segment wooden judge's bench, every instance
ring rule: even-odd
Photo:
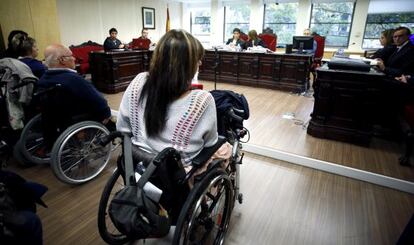
[[[301,92],[309,89],[309,77],[310,73],[309,68],[311,64],[312,55],[308,54],[272,54],[241,52],[235,52],[207,50],[200,68],[199,79],[202,80],[214,81],[214,66],[217,61],[218,65],[216,70],[217,82],[221,82],[283,90],[295,92]],[[140,73],[149,69],[150,60],[152,55],[152,51],[142,50],[130,50],[126,51],[107,52],[101,51],[91,52],[89,58],[92,81],[99,90],[106,93],[115,93],[124,91],[135,76]]]
[[[152,52],[144,50],[130,50],[126,51],[115,51],[111,52],[97,51],[91,52],[89,57],[91,76],[92,81],[97,89],[105,93],[116,93],[124,91],[132,80],[140,73],[149,70],[149,64]]]

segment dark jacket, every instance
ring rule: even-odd
[[[109,51],[113,49],[119,49],[119,46],[122,44],[120,40],[118,39],[113,40],[109,37],[108,36],[104,42],[104,49],[105,51]]]
[[[111,116],[111,112],[106,100],[95,88],[92,84],[76,73],[65,69],[60,69],[58,70],[47,70],[45,74],[41,78],[38,83],[39,88],[49,88],[59,83],[63,92],[59,102],[61,112],[66,116],[74,116],[84,114],[92,115],[90,117],[97,121],[102,121]]]
[[[267,48],[267,46],[263,41],[262,39],[258,38],[257,39],[254,43],[255,46],[261,46],[265,48]],[[252,40],[248,40],[250,41],[247,41],[246,45],[246,49],[247,47],[251,47],[253,46],[252,44]]]
[[[241,48],[243,49],[247,48],[245,46],[246,44],[243,40],[239,39],[238,39],[235,45],[235,46],[240,45]],[[226,43],[226,45],[228,45],[233,42],[233,38],[230,38]]]
[[[409,42],[403,47],[398,51],[396,48],[395,50],[384,63],[385,64],[385,68],[384,72],[388,75],[392,77],[400,76],[403,74],[413,74],[414,72],[414,45],[410,42]]]
[[[36,59],[26,57],[19,60],[29,66],[33,73],[37,78],[41,78],[41,77],[45,72],[47,69],[43,64],[42,62]]]
[[[383,47],[385,48],[378,49],[372,56],[368,57],[374,59],[378,58],[382,59],[385,62],[387,62],[388,58],[395,52],[396,48],[396,46],[394,45],[391,45],[387,46]]]

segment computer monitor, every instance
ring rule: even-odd
[[[314,39],[312,36],[293,36],[293,49],[296,49],[300,51],[298,52],[302,52],[304,50],[311,50],[313,49],[313,45]]]

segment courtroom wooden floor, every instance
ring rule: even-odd
[[[270,244],[395,244],[400,234],[414,212],[414,195],[280,161],[246,153],[244,163],[241,167],[241,189],[244,195],[244,203],[236,206],[233,212],[229,231],[225,244]],[[267,146],[294,153],[386,174],[412,180],[414,175],[412,169],[399,167],[394,157],[398,156],[398,144],[382,141],[374,142],[371,149],[333,141],[317,139],[307,135],[301,125],[296,125],[293,121],[281,118],[284,112],[295,112],[296,118],[306,121],[312,108],[312,98],[277,91],[239,86],[218,84],[218,89],[229,89],[245,94],[249,101],[251,110],[251,118],[245,125],[250,129],[252,137],[250,143]],[[24,169],[11,162],[10,168],[28,179],[42,183],[50,187],[44,198],[49,208],[39,207],[38,211],[43,223],[45,245],[64,244],[105,244],[99,236],[97,228],[97,210],[102,189],[114,168],[115,164],[113,159],[102,174],[92,181],[80,186],[69,186],[58,181],[48,166],[40,166]],[[113,109],[118,109],[122,93],[112,95],[106,95]],[[204,81],[205,89],[212,89],[212,83]],[[161,244],[169,244],[167,240]]]
[[[251,138],[249,143],[268,147],[304,156],[335,163],[388,176],[410,181],[414,181],[414,167],[403,167],[398,164],[398,158],[402,152],[402,146],[395,142],[374,138],[369,147],[365,147],[337,141],[316,138],[307,134],[302,122],[307,123],[310,119],[310,114],[313,109],[313,97],[309,97],[299,96],[295,94],[274,90],[227,84],[219,83],[216,89],[228,89],[245,95],[250,105],[250,117],[244,125],[250,130]],[[112,95],[106,95],[111,107],[117,111],[123,93],[119,93]],[[209,90],[213,89],[215,85],[211,82],[199,81],[204,85],[204,89]],[[293,113],[296,120],[290,120],[283,117],[287,113]]]
[[[250,244],[270,245],[281,244],[285,245],[302,244],[347,244],[364,245],[369,244],[386,245],[395,243],[414,212],[414,196],[406,193],[292,164],[246,153],[244,163],[241,167],[241,190],[244,195],[244,203],[236,206],[232,215],[230,227],[225,244],[243,245]],[[80,186],[70,186],[57,181],[49,166],[39,166],[23,169],[12,164],[11,168],[26,178],[47,185],[49,190],[43,198],[49,208],[38,207],[38,213],[43,223],[44,245],[65,245],[104,244],[98,233],[97,224],[97,211],[101,192],[105,183],[114,169],[115,164],[113,160],[102,174],[92,181]],[[169,244],[168,239],[161,242],[149,242],[144,244]]]

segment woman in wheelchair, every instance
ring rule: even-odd
[[[192,79],[198,70],[199,62],[205,53],[201,43],[190,34],[181,30],[171,30],[159,42],[152,56],[149,72],[140,73],[131,83],[124,94],[120,105],[117,123],[117,131],[132,133],[132,141],[134,145],[153,153],[157,153],[168,147],[172,147],[180,152],[182,164],[188,172],[191,167],[191,161],[203,148],[213,146],[218,140],[216,111],[214,99],[208,91],[190,89]],[[230,157],[232,147],[226,143],[219,151],[224,158]]]
[[[118,167],[106,184],[101,197],[98,215],[98,226],[101,237],[110,244],[122,244],[136,239],[157,238],[167,235],[170,224],[176,226],[172,244],[222,244],[229,222],[231,211],[237,198],[241,203],[241,196],[238,192],[238,166],[242,160],[239,141],[240,137],[236,137],[232,148],[227,139],[218,135],[216,109],[214,98],[209,92],[200,90],[191,90],[190,86],[204,52],[201,43],[190,34],[182,30],[171,30],[162,37],[153,53],[149,72],[140,74],[131,82],[124,95],[120,105],[117,123],[117,130],[124,133],[123,155],[118,162]],[[136,185],[143,187],[143,192],[147,192],[142,180],[149,181],[162,190],[161,199],[154,202],[159,208],[159,215],[155,209],[157,219],[148,218],[149,211],[138,213],[136,217],[130,213],[126,216],[121,209],[124,203],[134,204],[137,196],[132,193],[132,199],[123,199],[122,193],[126,193],[131,182],[131,171],[143,174]],[[121,135],[116,131],[108,137],[107,142]],[[139,225],[140,229],[129,229],[131,223]],[[164,217],[168,217],[168,222],[156,222]]]

